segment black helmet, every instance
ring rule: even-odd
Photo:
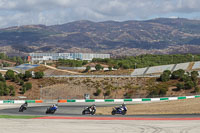
[[[27,100],[25,103],[26,104],[28,104]]]

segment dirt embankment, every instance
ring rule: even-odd
[[[82,99],[84,98],[84,94],[89,94],[91,99],[108,99],[131,98],[144,98],[149,95],[149,88],[154,88],[154,85],[160,84],[160,82],[156,81],[156,78],[132,77],[127,77],[121,78],[117,77],[113,78],[84,78],[78,77],[74,78],[70,77],[71,78],[45,78],[37,80],[38,79],[29,79],[31,80],[27,81],[32,83],[32,89],[27,91],[24,95],[20,94],[19,88],[23,87],[15,83],[8,81],[7,82],[8,85],[13,85],[16,90],[16,97],[2,97],[0,98],[9,99],[14,99],[19,97],[17,96],[26,96],[28,100],[29,99],[40,99],[38,98],[47,99]],[[184,90],[176,91],[176,83],[179,81],[172,81],[166,82],[164,86],[168,85],[168,90],[165,96],[167,97],[170,96],[180,96],[191,95],[195,95],[197,94],[192,92],[194,92],[194,88],[189,90]],[[156,97],[160,97],[162,96],[158,96]]]
[[[42,85],[41,94],[42,92],[41,97],[45,99],[71,99],[73,98],[78,99],[82,99],[84,98],[84,94],[90,94],[90,98],[93,99],[107,99],[132,98],[144,98],[149,95],[149,90],[150,86],[153,86],[160,83],[156,81],[156,78],[145,78],[139,77],[135,78],[131,77],[127,78],[128,77],[122,78],[74,78],[70,77],[72,78],[46,78],[39,83]],[[165,96],[179,96],[194,95],[197,93],[193,93],[195,89],[175,91],[177,90],[173,88],[176,85],[177,81],[170,81],[165,83],[165,84],[169,84],[169,87],[167,92]],[[162,96],[156,96],[159,97],[164,97]]]
[[[42,98],[47,99],[58,99],[56,98],[64,99],[68,98],[69,99],[74,98],[78,99],[82,99],[84,98],[84,94],[90,94],[90,98],[94,99],[105,98],[122,98],[126,97],[124,95],[128,92],[132,93],[135,97],[139,96],[144,97],[146,96],[146,90],[139,88],[141,87],[145,87],[144,81],[145,83],[148,78],[147,78],[46,78],[46,80],[43,80],[41,83],[43,87],[41,90],[42,95]],[[101,90],[100,91],[99,95],[96,95],[97,90]],[[106,95],[105,94],[106,92],[110,94]]]
[[[151,103],[135,104],[131,105],[127,105],[128,111],[127,110],[127,115],[138,115],[155,114],[199,114],[200,112],[200,98],[195,98],[197,99],[188,99],[173,101],[168,101]],[[112,110],[112,107],[98,107],[96,113],[99,114],[110,115]]]

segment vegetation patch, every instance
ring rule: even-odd
[[[13,119],[29,119],[41,117],[42,116],[27,116],[13,115],[0,115],[0,118]]]
[[[82,66],[87,64],[88,62],[89,61],[75,60],[68,60],[70,59],[66,60],[64,59],[60,59],[56,62],[56,66],[60,66],[73,67],[82,67]]]
[[[118,58],[104,59],[97,59],[97,58],[92,60],[93,63],[105,64],[109,66],[110,68],[119,69],[119,68],[124,69],[132,69],[148,67],[155,66],[163,65],[174,64],[182,63],[186,62],[199,61],[200,59],[200,55],[184,54],[165,55],[157,55],[148,54],[144,55],[135,56],[123,57]]]

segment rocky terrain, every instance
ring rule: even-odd
[[[60,25],[47,26],[43,25],[28,25],[17,27],[9,27],[4,29],[0,29],[0,52],[7,52],[8,54],[23,55],[32,52],[87,52],[106,53],[110,53],[114,55],[114,56],[135,55],[150,53],[151,54],[162,54],[185,53],[198,53],[200,49],[200,30],[198,30],[200,27],[200,20],[191,20],[180,18],[173,19],[165,18],[160,18],[144,21],[129,21],[119,22],[113,21],[97,22],[85,21],[87,20],[77,21]]]

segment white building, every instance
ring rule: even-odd
[[[110,54],[102,54],[86,53],[30,53],[28,58],[30,62],[31,61],[42,61],[55,60],[64,59],[79,60],[86,60],[90,61],[94,58],[102,58],[100,59],[110,58]]]

